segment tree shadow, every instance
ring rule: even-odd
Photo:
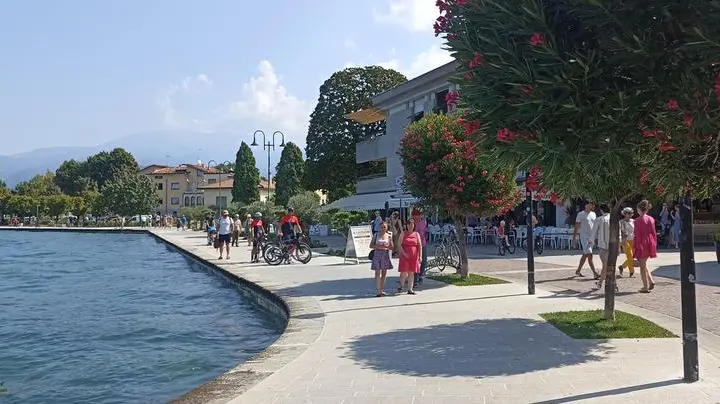
[[[715,262],[696,262],[696,283],[709,286],[720,286],[720,265]],[[671,265],[667,266],[661,266],[657,268],[652,272],[654,276],[676,280],[680,280],[680,265]]]
[[[507,318],[503,319],[477,320],[465,323],[439,325],[421,328],[398,330],[380,334],[363,336],[347,343],[349,351],[346,357],[361,363],[364,368],[385,372],[415,376],[440,377],[464,376],[481,378],[494,376],[513,375],[603,360],[613,349],[603,340],[573,340],[548,323],[524,318]]]
[[[534,402],[533,404],[558,404],[576,402],[588,400],[595,398],[607,398],[613,396],[621,395],[648,390],[666,387],[683,383],[682,380],[676,379],[648,383],[626,387],[619,388],[601,391],[590,393],[571,396],[550,400],[538,402]]]
[[[309,283],[305,283],[297,286],[280,290],[281,295],[296,297],[330,297],[322,300],[349,300],[369,298],[376,299],[374,277],[373,271],[368,270],[368,278],[351,278],[327,280]],[[426,279],[421,287],[416,290],[418,294],[428,290],[438,289],[450,285]],[[394,290],[398,287],[397,278],[397,272],[389,272],[386,282],[385,290],[389,292]]]

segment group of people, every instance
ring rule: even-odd
[[[392,257],[395,252],[399,260],[398,269],[400,276],[399,285],[397,292],[402,293],[405,285],[407,294],[415,296],[415,285],[421,285],[427,264],[427,244],[428,240],[427,221],[420,210],[414,209],[410,218],[403,224],[398,212],[394,212],[384,221],[379,211],[375,211],[375,218],[372,223],[372,239],[370,244],[371,254],[371,269],[375,274],[375,283],[378,297],[386,296],[385,287],[387,271],[393,269]]]
[[[223,259],[223,251],[225,251],[225,259],[230,259],[230,246],[239,247],[242,229],[249,247],[252,245],[251,262],[255,263],[259,262],[260,254],[260,244],[266,234],[265,224],[262,218],[262,213],[256,211],[254,218],[248,213],[244,222],[237,213],[231,219],[228,210],[222,210],[219,220],[211,217],[206,220],[205,225],[207,236],[207,245],[212,246],[219,251],[219,259]],[[291,240],[302,231],[299,219],[295,214],[293,208],[288,208],[287,213],[279,222],[279,235],[285,243]]]
[[[652,275],[648,268],[648,259],[657,257],[657,236],[654,218],[648,214],[652,206],[648,200],[642,200],[637,206],[637,218],[632,207],[627,207],[622,210],[622,217],[619,224],[620,232],[618,243],[620,247],[619,253],[624,252],[625,260],[618,268],[619,272],[618,277],[622,277],[626,268],[630,277],[634,277],[635,269],[634,260],[637,259],[640,267],[640,275],[643,285],[639,293],[649,293],[654,289],[655,285]],[[610,269],[608,263],[609,250],[611,242],[610,235],[610,207],[606,204],[599,204],[600,218],[595,213],[596,204],[589,200],[585,205],[585,209],[577,214],[573,235],[573,243],[579,243],[582,250],[582,255],[575,274],[580,277],[585,276],[581,273],[584,265],[587,261],[596,281],[596,288],[600,289]],[[596,271],[593,261],[593,254],[599,255],[603,267],[600,272]],[[616,269],[612,268],[614,274]]]

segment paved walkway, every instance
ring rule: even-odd
[[[571,339],[543,321],[537,314],[550,311],[599,308],[602,301],[560,296],[539,290],[536,296],[525,296],[526,287],[520,284],[468,287],[457,287],[431,282],[415,296],[399,295],[379,299],[374,297],[370,270],[367,265],[345,265],[336,257],[317,257],[308,265],[297,264],[278,267],[247,264],[250,256],[246,246],[234,250],[232,260],[215,261],[227,270],[271,289],[292,303],[299,300],[306,302],[304,312],[295,314],[298,321],[322,321],[316,341],[297,345],[296,359],[284,365],[273,368],[272,374],[231,402],[236,403],[536,403],[592,402],[603,403],[720,403],[720,342],[700,340],[714,352],[701,351],[701,381],[690,385],[679,382],[682,371],[680,339],[595,341]],[[205,259],[217,260],[214,249],[204,246],[202,234],[158,231],[159,235]],[[680,324],[676,319],[620,303],[618,308],[643,315],[679,334]],[[389,285],[395,286],[394,276]]]

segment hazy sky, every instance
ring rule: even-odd
[[[319,86],[335,71],[350,65],[381,64],[413,77],[451,60],[432,33],[432,23],[437,14],[434,0],[356,0],[271,1],[229,0],[143,0],[106,1],[90,0],[54,1],[27,0],[3,2],[0,20],[0,154],[11,154],[43,147],[95,145],[135,132],[164,130],[229,131],[251,134],[254,129],[285,131],[287,138],[303,145],[310,111],[315,105]]]

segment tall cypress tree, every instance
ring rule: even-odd
[[[286,206],[291,197],[301,192],[305,165],[301,149],[294,143],[288,142],[283,149],[280,160],[276,167],[276,191],[275,196],[277,205],[282,206]]]
[[[256,161],[251,149],[245,142],[242,142],[236,154],[234,178],[232,193],[232,201],[236,203],[249,204],[259,200],[259,186],[260,173],[256,165]]]

